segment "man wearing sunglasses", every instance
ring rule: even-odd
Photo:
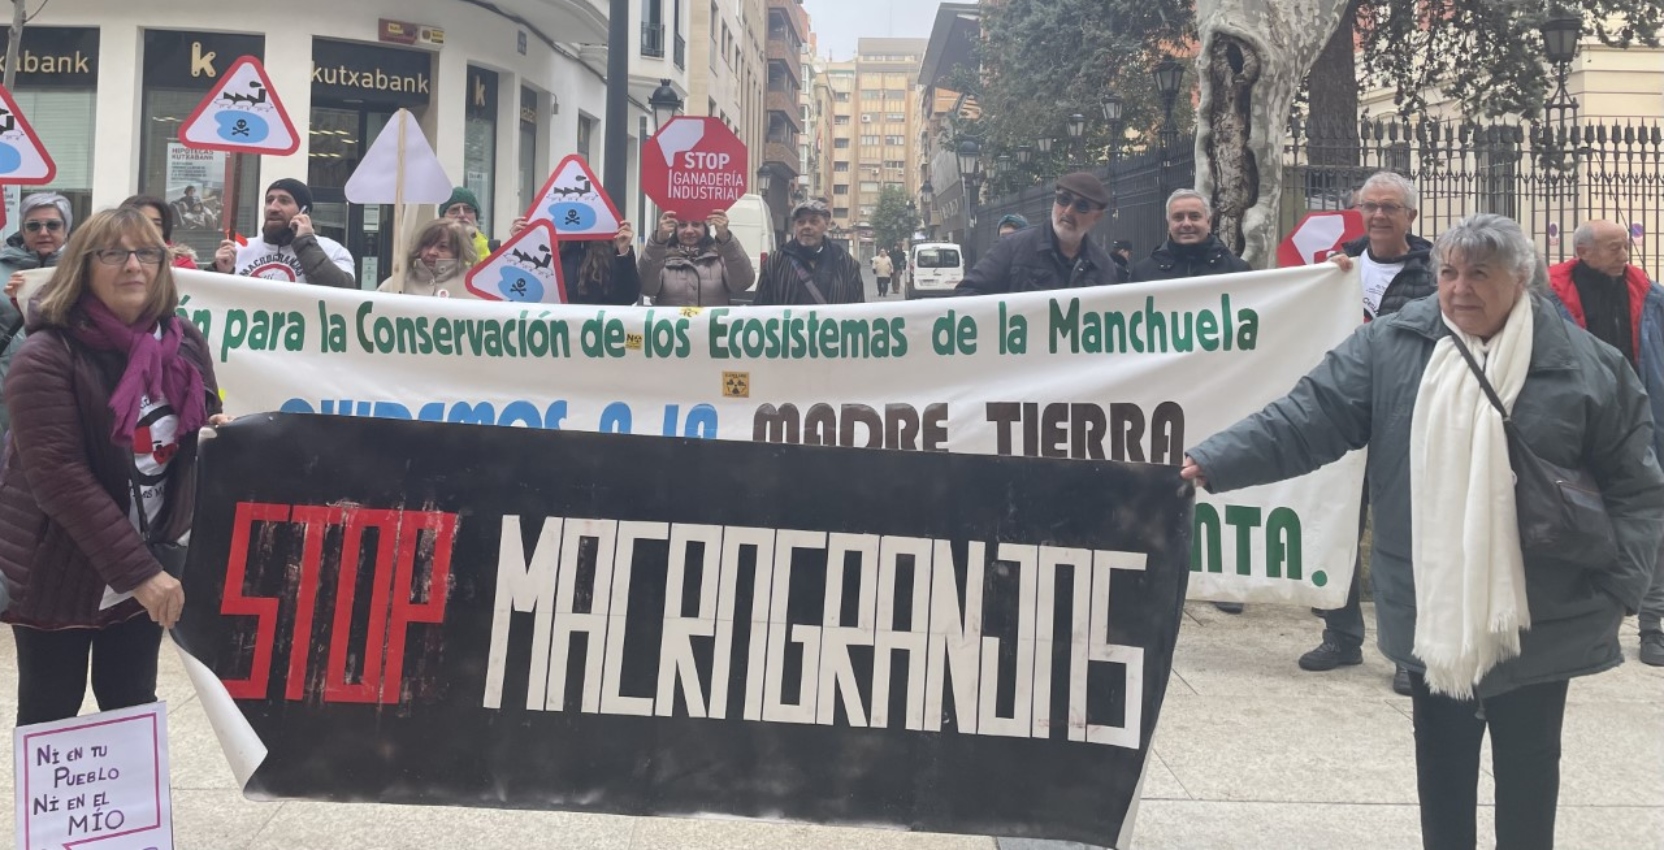
[[[955,291],[961,295],[990,294],[1086,287],[1124,282],[1119,268],[1089,235],[1105,214],[1111,194],[1097,177],[1089,172],[1077,172],[1058,178],[1049,219],[999,240],[965,277]]]
[[[0,278],[6,281],[6,294],[11,297],[21,284],[20,272],[57,265],[60,252],[67,239],[73,219],[70,203],[62,194],[41,191],[23,198],[19,205],[20,226],[18,232],[7,238],[0,250]],[[0,300],[0,381],[7,372],[13,355],[22,343],[24,318],[9,297]],[[9,428],[9,413],[0,402],[0,433]]]

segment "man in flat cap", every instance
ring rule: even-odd
[[[1212,210],[1207,198],[1193,189],[1180,189],[1172,193],[1165,206],[1169,238],[1148,257],[1132,265],[1130,273],[1132,282],[1166,280],[1250,271],[1251,267],[1236,255],[1212,233]]]
[[[1089,234],[1102,217],[1110,201],[1109,192],[1094,174],[1076,171],[1057,180],[1050,219],[1037,226],[1028,227],[998,241],[964,278],[955,291],[962,295],[989,294],[1086,287],[1124,282],[1118,267]]]

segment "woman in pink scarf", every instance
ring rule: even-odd
[[[193,473],[199,427],[223,422],[207,344],[195,327],[173,315],[179,301],[163,237],[140,210],[125,208],[96,214],[71,236],[55,273],[29,311],[28,337],[15,358],[4,387],[13,415],[0,481],[0,569],[12,598],[1,619],[13,625],[17,653],[19,726],[78,715],[89,675],[101,711],[154,702],[160,635],[178,620],[185,600],[182,586],[159,562],[151,547],[174,543],[189,531],[194,502]]]

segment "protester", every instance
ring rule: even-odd
[[[1607,670],[1623,661],[1617,634],[1624,611],[1638,607],[1664,533],[1664,476],[1652,451],[1652,420],[1642,383],[1616,352],[1559,317],[1553,304],[1526,286],[1541,266],[1532,243],[1513,221],[1484,213],[1461,221],[1440,236],[1431,255],[1439,293],[1363,326],[1278,401],[1191,449],[1180,474],[1215,493],[1297,477],[1365,446],[1376,530],[1371,565],[1380,649],[1410,671],[1423,842],[1427,848],[1476,847],[1476,813],[1481,741],[1490,728],[1496,789],[1496,846],[1516,850],[1552,847],[1557,798],[1561,728],[1569,678]],[[1546,563],[1537,552],[1520,550],[1512,468],[1502,420],[1451,339],[1458,334],[1483,367],[1528,447],[1547,462],[1591,471],[1615,530],[1618,555],[1608,563]]]
[[[1664,459],[1664,288],[1649,279],[1645,271],[1630,263],[1631,234],[1621,225],[1604,221],[1590,221],[1579,226],[1572,237],[1577,258],[1550,268],[1549,279],[1557,305],[1564,315],[1621,353],[1638,375],[1649,396],[1654,423],[1654,446],[1657,456]],[[1660,550],[1654,567],[1649,588],[1640,607],[1640,661],[1651,666],[1664,666],[1664,549]]]
[[[999,219],[996,230],[998,238],[1003,238],[1024,229],[1029,226],[1026,218],[1018,214],[1008,214]]]
[[[646,241],[638,267],[643,294],[653,299],[653,303],[669,306],[725,306],[730,304],[731,295],[746,291],[756,280],[755,270],[744,248],[729,228],[726,212],[713,212],[705,221],[679,220],[672,210],[661,214],[655,237]]]
[[[173,267],[191,270],[197,270],[194,254],[188,246],[176,245],[172,240],[175,212],[170,204],[166,203],[163,199],[146,195],[134,195],[123,201],[120,206],[138,208],[161,234],[170,254],[170,262]]]
[[[901,290],[906,278],[909,262],[908,253],[904,245],[898,244],[889,251],[893,269],[892,285],[897,291]]]
[[[313,200],[311,191],[307,185],[295,179],[285,178],[274,182],[266,191],[264,224],[261,235],[241,247],[229,240],[222,241],[215,255],[214,269],[222,273],[343,288],[356,288],[354,260],[350,253],[337,242],[315,233],[310,216]]]
[[[4,381],[14,357],[23,344],[26,324],[25,317],[14,300],[23,282],[22,271],[56,266],[73,224],[73,216],[69,201],[62,194],[43,192],[24,197],[18,206],[22,224],[17,232],[8,238],[0,252],[0,277],[6,278],[5,299],[0,299],[0,384]],[[9,406],[0,390],[0,434],[10,426]]]
[[[440,218],[427,223],[418,234],[406,258],[402,276],[390,276],[377,287],[382,292],[467,299],[478,299],[476,295],[465,287],[466,271],[476,262],[474,232],[462,222],[451,218]]]
[[[223,421],[207,343],[193,325],[174,316],[178,298],[161,235],[137,209],[123,208],[96,214],[69,240],[68,256],[36,299],[29,321],[30,334],[4,383],[16,416],[0,493],[0,567],[12,596],[2,619],[13,625],[18,669],[18,725],[74,717],[80,710],[91,666],[91,684],[101,711],[154,702],[160,636],[178,620],[185,600],[179,580],[165,572],[148,544],[176,542],[191,529],[198,429]],[[132,597],[105,605],[113,593]]]
[[[794,238],[768,257],[760,271],[754,305],[813,305],[864,302],[864,286],[858,262],[846,250],[824,238],[830,222],[830,210],[823,200],[813,199],[796,204],[792,212],[791,219]]]
[[[1132,242],[1125,240],[1117,240],[1112,243],[1109,253],[1111,259],[1119,268],[1123,278],[1130,279],[1130,270],[1133,259]]]
[[[560,243],[559,252],[567,303],[589,304],[635,305],[640,301],[642,287],[633,248],[634,233],[632,223],[623,221],[612,240],[568,240]],[[526,217],[515,218],[511,226],[511,237],[518,234],[530,222]]]
[[[485,259],[497,246],[479,229],[480,206],[476,194],[465,187],[459,186],[454,188],[450,198],[440,206],[440,216],[460,222],[468,228],[476,263]]]
[[[1096,176],[1086,171],[1061,176],[1055,183],[1054,203],[1049,221],[998,240],[986,255],[964,277],[955,292],[964,295],[990,294],[1096,286],[1123,282],[1114,263],[1089,234],[1103,217],[1110,200],[1110,193]]]
[[[881,298],[887,296],[894,269],[893,262],[885,250],[879,250],[874,253],[872,260],[872,268],[876,278],[877,295]]]
[[[1342,246],[1345,256],[1355,258],[1362,284],[1365,318],[1391,315],[1411,301],[1434,294],[1438,288],[1428,261],[1433,243],[1409,232],[1417,216],[1418,193],[1413,183],[1394,172],[1379,172],[1368,178],[1358,192],[1356,205],[1365,219],[1368,234]],[[1362,663],[1362,645],[1367,634],[1360,599],[1361,553],[1354,567],[1344,607],[1323,612],[1325,627],[1320,645],[1300,657],[1297,664],[1306,671],[1321,672]],[[1397,665],[1392,682],[1393,691],[1407,697],[1411,692],[1408,669]],[[1367,485],[1360,510],[1367,516],[1368,498]],[[1365,522],[1360,515],[1360,537]]]
[[[1250,271],[1250,266],[1236,255],[1212,233],[1212,208],[1207,198],[1193,189],[1178,189],[1166,201],[1167,239],[1145,259],[1132,264],[1129,274],[1133,282],[1167,280]]]

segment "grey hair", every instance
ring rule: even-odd
[[[1592,247],[1596,239],[1594,221],[1586,221],[1576,228],[1573,235],[1573,243],[1574,249],[1582,249]]]
[[[64,223],[64,229],[66,234],[73,229],[73,217],[70,202],[65,196],[52,192],[39,192],[24,197],[20,202],[18,215],[20,222],[26,218],[30,212],[41,207],[52,206],[58,210]]]
[[[1537,288],[1542,277],[1541,284],[1546,286],[1547,270],[1533,243],[1514,220],[1501,215],[1482,213],[1463,218],[1440,235],[1432,248],[1431,261],[1435,268],[1441,266],[1451,254],[1458,254],[1473,261],[1489,261],[1502,266],[1512,273],[1523,287]]]
[[[1404,206],[1411,211],[1418,211],[1419,193],[1413,182],[1398,173],[1389,171],[1382,171],[1374,174],[1365,180],[1359,190],[1359,194],[1373,186],[1381,186],[1398,190],[1404,200]]]
[[[1183,199],[1195,199],[1202,203],[1205,215],[1211,219],[1213,215],[1213,210],[1209,199],[1201,193],[1193,189],[1187,188],[1181,188],[1173,192],[1168,198],[1165,205],[1164,213],[1170,215],[1172,205],[1177,201]]]

